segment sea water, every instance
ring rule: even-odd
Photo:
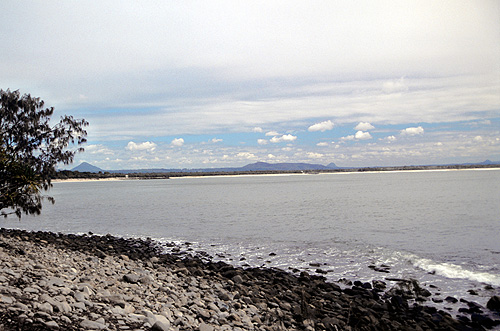
[[[315,273],[319,268],[330,282],[342,279],[367,281],[390,278],[414,278],[431,291],[436,299],[450,296],[472,300],[484,305],[491,295],[500,295],[500,169],[448,171],[343,173],[308,175],[188,177],[165,180],[139,180],[68,182],[55,183],[49,194],[55,197],[56,205],[45,204],[41,215],[36,217],[10,218],[0,221],[3,227],[71,233],[111,234],[128,237],[149,237],[162,242],[176,242],[193,254],[203,252],[218,260],[245,267],[270,267]],[[471,295],[468,290],[474,290],[478,295]],[[387,280],[389,287],[395,284]]]

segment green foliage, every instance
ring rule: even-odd
[[[83,151],[82,147],[69,151],[68,146],[75,143],[79,145],[85,142],[87,133],[83,128],[89,124],[84,120],[76,120],[71,116],[63,116],[56,125],[51,125],[51,117],[54,111],[54,107],[44,108],[44,102],[27,94],[21,96],[20,91],[0,90],[0,211],[3,216],[14,213],[20,218],[22,213],[29,214],[37,214],[41,212],[43,196],[41,194],[42,190],[48,190],[51,186],[51,176],[56,172],[55,168],[58,163],[68,164],[72,162],[76,153]],[[54,202],[53,197],[46,197],[49,201]]]

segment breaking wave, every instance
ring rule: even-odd
[[[429,259],[421,258],[413,260],[413,265],[418,268],[425,270],[425,271],[449,278],[458,279],[466,279],[491,285],[496,286],[500,286],[500,275],[490,273],[486,272],[475,271],[469,270],[459,265],[448,263],[438,263]]]

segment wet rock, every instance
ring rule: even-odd
[[[426,290],[411,280],[400,280],[402,285],[384,293],[387,283],[380,281],[365,283],[357,281],[352,288],[343,289],[337,284],[327,282],[321,274],[302,272],[297,276],[278,269],[252,268],[237,268],[221,262],[212,262],[205,256],[198,257],[178,251],[171,254],[161,254],[162,249],[151,240],[129,239],[108,236],[68,235],[0,229],[0,269],[5,279],[0,278],[0,329],[8,322],[14,329],[25,330],[57,329],[64,330],[199,330],[203,331],[236,330],[455,330],[475,329],[479,326],[486,327],[492,323],[474,310],[481,309],[473,303],[466,308],[468,315],[456,320],[432,307],[408,305],[409,298],[425,297]],[[20,277],[23,281],[7,288],[5,284]],[[53,309],[52,314],[38,309],[45,306],[49,312],[49,304]],[[6,254],[21,249],[27,254]],[[378,268],[390,268],[381,264]],[[353,285],[346,279],[343,283]]]
[[[444,299],[444,300],[450,303],[457,303],[458,301],[459,300],[453,297],[449,296]]]
[[[498,296],[493,296],[488,300],[487,304],[487,308],[492,311],[500,312],[500,297]]]

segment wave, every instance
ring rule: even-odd
[[[448,263],[438,263],[429,259],[422,258],[418,258],[412,261],[414,266],[416,267],[435,274],[449,278],[458,279],[466,279],[495,286],[500,286],[500,275],[484,272],[475,271],[469,270],[459,265]]]

